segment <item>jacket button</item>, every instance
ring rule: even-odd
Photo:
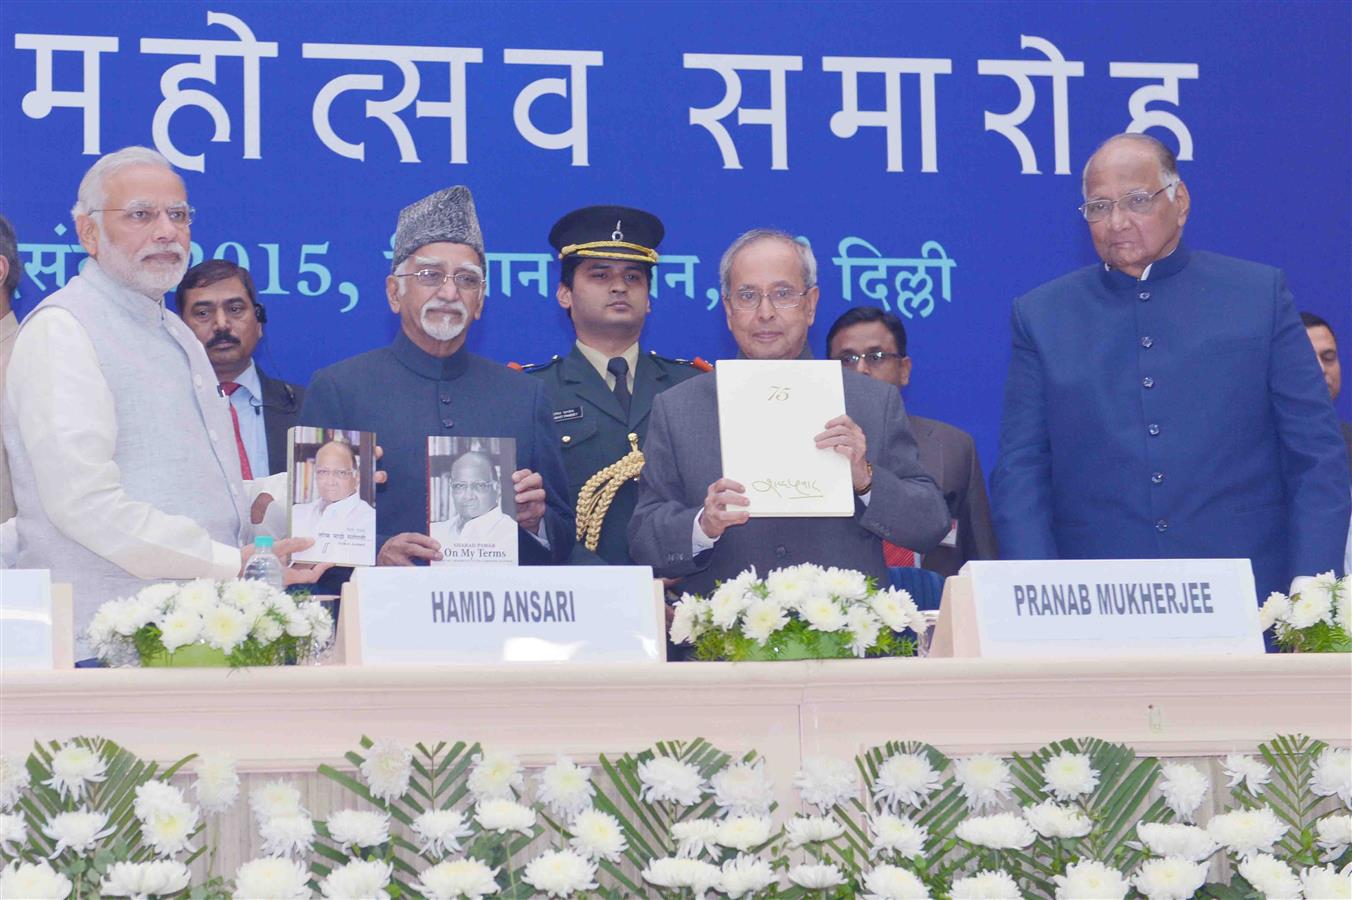
[[[1164,473],[1158,471],[1151,474],[1151,484],[1157,485],[1162,484],[1165,478]]]
[[[448,396],[441,396],[439,399],[442,404],[448,404],[451,402],[451,398]]]
[[[1141,291],[1138,295],[1139,300],[1143,302],[1148,301],[1151,297],[1151,293],[1148,291]]]
[[[1145,349],[1150,349],[1153,345],[1154,342],[1152,337],[1148,336],[1141,337],[1140,343],[1141,347]]]
[[[563,435],[561,438],[561,442],[566,445],[571,442],[571,435]]]
[[[1166,532],[1168,528],[1168,524],[1166,520],[1160,519],[1155,523],[1155,527],[1158,533],[1162,533]]]
[[[1158,436],[1161,430],[1159,425],[1156,423],[1151,423],[1148,427],[1148,431],[1149,435],[1154,436]]]
[[[784,559],[787,555],[787,551],[786,546],[780,545],[775,548],[775,555],[777,559]]]
[[[1152,389],[1155,383],[1153,377],[1147,376],[1142,379],[1142,386],[1147,389]]]

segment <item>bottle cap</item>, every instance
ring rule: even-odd
[[[259,535],[255,537],[254,544],[255,550],[270,549],[274,546],[274,537],[269,535]]]

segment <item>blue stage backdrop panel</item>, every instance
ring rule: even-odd
[[[194,253],[247,261],[270,312],[261,361],[276,375],[303,382],[319,367],[388,341],[397,325],[383,297],[391,237],[400,207],[453,182],[475,192],[490,256],[490,294],[469,346],[492,359],[533,362],[567,350],[571,332],[553,297],[558,271],[545,238],[556,217],[577,206],[611,202],[652,209],[667,225],[645,344],[671,356],[718,358],[734,351],[718,301],[717,259],[734,236],[752,226],[777,226],[809,240],[819,257],[822,300],[810,339],[819,354],[829,322],[853,304],[879,304],[902,314],[916,367],[909,408],[973,431],[987,467],[995,458],[1012,297],[1096,258],[1079,214],[1081,166],[1098,141],[1118,131],[1146,129],[1179,151],[1194,206],[1186,237],[1192,245],[1284,267],[1300,307],[1320,312],[1352,348],[1349,41],[1352,6],[1346,3],[686,3],[9,3],[0,26],[0,196],[23,244],[20,314],[75,274],[82,258],[69,215],[80,173],[100,154],[131,144],[156,145],[182,169],[197,215]],[[1352,419],[1352,390],[1340,401],[1341,418]]]

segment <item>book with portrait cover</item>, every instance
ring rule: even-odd
[[[298,426],[288,430],[288,489],[290,497],[290,533],[292,537],[311,537],[316,542],[308,549],[292,555],[292,560],[298,562],[327,562],[347,566],[370,566],[375,564],[377,535],[375,503],[375,433],[362,431]]]
[[[518,565],[518,532],[515,497],[511,476],[516,467],[516,447],[514,438],[433,436],[428,438],[428,507],[429,535],[441,545],[441,564],[489,564]]]

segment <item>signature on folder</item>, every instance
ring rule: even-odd
[[[761,493],[773,494],[779,498],[788,500],[807,499],[821,499],[823,495],[815,480],[787,478],[768,478],[752,481],[752,489]]]

